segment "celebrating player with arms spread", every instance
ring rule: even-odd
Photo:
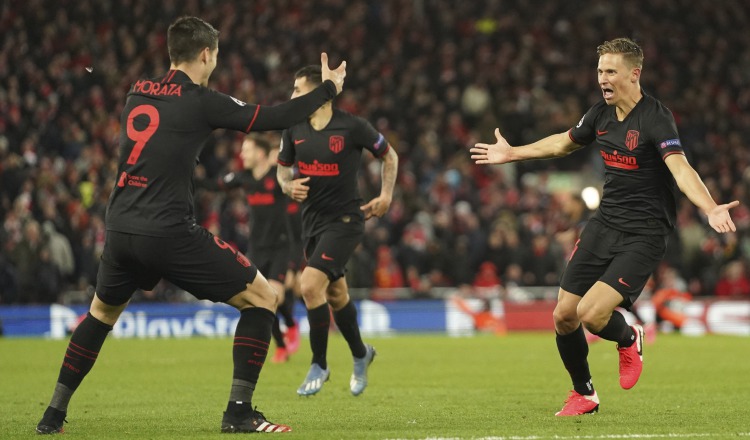
[[[717,206],[698,175],[686,160],[672,114],[662,103],[643,92],[639,83],[643,62],[643,50],[634,42],[624,37],[599,45],[598,80],[604,99],[592,107],[574,128],[521,147],[511,147],[496,129],[496,144],[478,144],[470,150],[477,164],[499,164],[517,161],[564,156],[588,144],[596,143],[605,164],[605,184],[601,205],[582,232],[562,277],[554,319],[559,353],[573,383],[573,389],[558,416],[572,416],[598,411],[599,400],[593,386],[587,360],[588,350],[583,327],[600,337],[617,343],[619,354],[620,386],[625,389],[631,389],[639,379],[642,369],[642,350],[643,330],[638,326],[628,326],[622,314],[614,310],[618,306],[630,308],[665,254],[668,235],[675,225],[676,210],[675,206],[676,186],[707,216],[710,226],[719,233],[736,231],[728,210],[738,205],[739,201]]]
[[[344,274],[346,263],[363,237],[365,220],[373,216],[382,217],[390,206],[397,172],[398,156],[385,138],[363,119],[334,108],[330,101],[321,107],[307,120],[284,131],[279,156],[278,178],[285,193],[302,204],[304,251],[307,264],[301,275],[300,284],[301,292],[307,308],[310,327],[310,342],[313,354],[312,363],[307,376],[297,391],[300,396],[316,394],[330,375],[326,358],[330,320],[329,303],[333,310],[334,320],[349,346],[354,359],[354,371],[350,383],[350,392],[355,395],[362,394],[367,384],[367,369],[376,354],[374,348],[361,340],[357,319],[357,311],[350,299]],[[363,148],[383,162],[381,194],[363,206],[358,193],[357,177]],[[306,95],[321,83],[321,72],[318,66],[308,66],[296,72],[293,97]],[[298,167],[301,178],[294,179],[293,164]]]

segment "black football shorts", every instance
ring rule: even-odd
[[[290,251],[289,255],[288,268],[293,271],[300,271],[304,269],[305,265],[304,257],[303,246],[301,239],[296,238],[290,242]]]
[[[289,246],[285,242],[282,246],[274,247],[258,247],[247,252],[253,263],[262,274],[269,280],[275,280],[283,283],[289,266]]]
[[[560,286],[563,290],[583,297],[596,281],[602,281],[618,291],[623,297],[622,307],[630,308],[641,293],[649,278],[656,269],[665,254],[668,236],[634,234],[613,229],[592,218],[585,227],[571,255],[566,268],[561,277]]]
[[[345,266],[356,248],[362,241],[364,234],[364,220],[360,216],[352,215],[342,215],[334,220],[318,234],[307,239],[304,248],[304,255],[308,266],[318,269],[327,274],[330,281],[335,281],[343,276],[346,271]]]
[[[98,271],[96,293],[103,302],[112,305],[120,305],[128,301],[136,289],[152,290],[162,277],[200,299],[206,299],[216,302],[224,302],[246,289],[246,284],[252,283],[258,271],[247,257],[202,227],[194,226],[187,235],[176,237],[156,237],[131,234],[107,230],[107,237]]]

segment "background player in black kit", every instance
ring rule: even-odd
[[[272,160],[272,150],[275,150],[269,141],[257,135],[247,135],[243,141],[240,154],[244,171],[237,173],[231,173],[223,176],[219,182],[219,187],[226,189],[240,188],[244,189],[247,202],[250,206],[251,225],[250,246],[247,254],[258,270],[262,272],[276,292],[286,292],[279,296],[278,312],[284,320],[287,331],[299,335],[293,316],[294,296],[290,290],[285,291],[285,281],[289,265],[290,251],[292,244],[290,217],[287,213],[287,199],[276,179],[276,162]],[[278,318],[273,325],[272,336],[277,345],[272,361],[278,363],[287,361],[290,353],[287,347],[284,336],[281,331]]]
[[[570,416],[596,412],[600,402],[592,384],[587,360],[588,350],[583,327],[604,339],[617,342],[619,354],[620,384],[623,389],[633,388],[641,374],[643,330],[638,326],[629,327],[622,314],[614,310],[617,306],[629,308],[637,298],[665,253],[667,236],[675,224],[676,185],[707,217],[710,226],[719,233],[736,231],[728,210],[738,205],[738,201],[718,206],[698,175],[686,160],[671,112],[657,100],[643,92],[639,84],[644,54],[637,44],[627,38],[619,38],[599,45],[598,81],[604,99],[591,107],[576,126],[567,132],[553,135],[526,146],[512,148],[496,129],[497,142],[493,144],[476,144],[470,151],[477,164],[499,164],[523,160],[562,157],[590,143],[596,143],[605,164],[605,182],[601,205],[582,232],[562,277],[554,318],[558,348],[563,362],[571,377],[574,387],[558,416]]]
[[[349,296],[347,283],[344,277],[346,263],[364,236],[364,220],[374,216],[380,217],[386,213],[391,203],[398,165],[398,156],[385,138],[365,120],[334,108],[332,102],[327,102],[306,120],[284,131],[279,154],[278,178],[285,193],[302,204],[304,251],[307,264],[301,275],[300,285],[310,324],[310,342],[313,355],[310,370],[297,391],[299,395],[311,395],[318,392],[330,375],[326,357],[330,319],[329,304],[333,310],[334,320],[349,346],[354,358],[354,370],[350,382],[350,391],[355,396],[361,394],[367,385],[367,369],[376,354],[374,348],[362,341],[357,320],[357,311]],[[359,195],[357,178],[363,148],[367,150],[383,162],[381,194],[363,206]],[[295,73],[293,97],[305,96],[321,83],[321,70],[316,66],[308,66]],[[294,179],[293,164],[298,167],[301,178]]]
[[[96,293],[87,316],[78,326],[70,340],[51,401],[36,429],[43,434],[62,432],[69,400],[87,373],[91,370],[105,339],[136,289],[151,290],[162,277],[200,298],[229,304],[241,311],[233,346],[234,370],[228,404],[221,423],[222,432],[287,432],[289,427],[268,422],[263,415],[252,408],[252,396],[267,353],[278,295],[247,258],[197,224],[193,214],[193,171],[204,143],[214,129],[225,128],[242,131],[279,130],[299,122],[341,91],[345,74],[345,62],[334,71],[328,70],[326,54],[321,55],[323,78],[330,80],[308,95],[273,107],[249,104],[207,88],[208,80],[217,62],[219,32],[203,20],[193,17],[182,17],[169,26],[167,41],[171,67],[163,77],[135,82],[128,94],[122,115],[118,166],[119,178],[111,194],[106,216],[107,236],[98,274]]]

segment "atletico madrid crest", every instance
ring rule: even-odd
[[[344,137],[339,135],[334,135],[329,137],[329,148],[332,152],[337,154],[343,150],[344,146]]]
[[[636,130],[629,130],[627,133],[625,143],[627,147],[630,151],[632,151],[638,146],[639,138],[639,132]]]

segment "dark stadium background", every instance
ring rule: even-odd
[[[433,297],[458,287],[471,296],[473,286],[489,287],[493,295],[514,286],[549,286],[532,292],[552,292],[582,224],[592,212],[580,198],[583,187],[601,188],[603,168],[595,148],[586,148],[564,159],[479,168],[471,163],[467,148],[479,141],[490,141],[497,126],[512,145],[519,145],[574,126],[588,107],[601,98],[596,82],[596,46],[605,40],[625,35],[636,39],[646,51],[642,86],[673,110],[688,157],[717,201],[740,200],[741,206],[731,212],[739,231],[718,237],[686,197],[679,197],[679,228],[671,238],[669,251],[649,290],[670,285],[699,296],[714,296],[721,279],[720,292],[750,298],[748,275],[750,183],[750,33],[750,6],[744,1],[653,0],[649,2],[568,1],[347,1],[97,1],[5,0],[0,7],[0,305],[88,302],[95,282],[97,263],[104,241],[103,214],[115,176],[120,114],[129,85],[141,76],[157,76],[169,68],[165,37],[168,24],[180,15],[198,15],[221,30],[219,62],[209,86],[244,101],[271,105],[289,98],[295,69],[318,61],[321,50],[329,52],[334,66],[344,59],[349,63],[346,86],[336,105],[368,119],[391,140],[401,159],[395,199],[386,218],[368,221],[366,239],[351,261],[348,277],[359,298]],[[200,223],[244,251],[248,246],[248,213],[241,194],[199,191],[196,206]],[[210,180],[238,168],[239,135],[220,131],[206,144],[196,176]],[[366,157],[361,174],[361,191],[366,199],[379,189],[379,169]],[[164,282],[153,292],[137,293],[137,301],[184,300],[184,294]]]

